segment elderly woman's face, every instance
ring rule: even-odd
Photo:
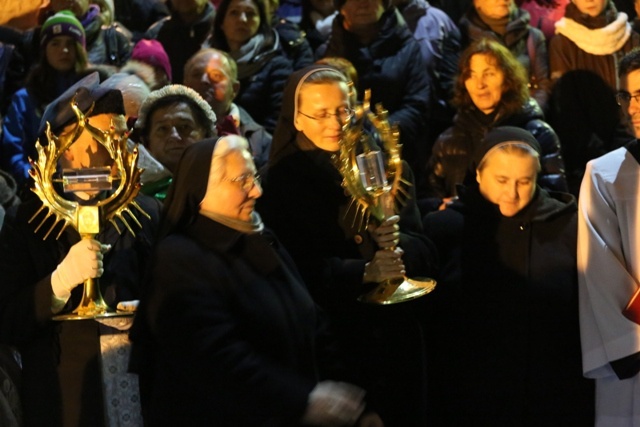
[[[501,19],[507,16],[509,13],[513,0],[474,0],[473,3],[476,10],[483,15],[487,16],[494,19]]]
[[[251,0],[232,0],[227,10],[222,23],[222,30],[231,49],[235,50],[242,46],[256,34],[260,25],[260,16],[258,6]]]
[[[469,69],[469,74],[465,81],[465,86],[468,93],[475,106],[485,114],[489,114],[494,111],[501,99],[504,80],[504,74],[497,64],[494,58],[485,54],[475,54],[470,58]]]
[[[232,152],[225,159],[225,170],[221,180],[217,182],[210,181],[204,198],[200,206],[204,210],[242,221],[250,221],[255,207],[255,201],[263,194],[259,183],[256,179],[256,169],[250,153],[244,149],[242,152]]]
[[[499,206],[501,214],[507,217],[512,217],[525,207],[532,199],[535,192],[538,163],[536,157],[523,153],[508,153],[499,149],[486,157],[483,169],[477,171],[476,179],[481,193],[487,200]]]
[[[299,92],[298,109],[294,122],[296,129],[304,134],[317,147],[326,151],[338,151],[342,133],[342,127],[348,119],[346,116],[349,108],[349,93],[346,83],[340,82],[332,82],[317,84],[304,84]]]
[[[580,12],[590,16],[595,17],[601,14],[604,10],[607,4],[608,0],[573,0],[573,2]]]

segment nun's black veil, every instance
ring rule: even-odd
[[[170,234],[183,229],[194,221],[199,213],[199,206],[205,195],[207,188],[212,158],[217,139],[209,138],[191,145],[186,148],[182,155],[173,178],[167,197],[164,203],[159,230],[158,241]]]

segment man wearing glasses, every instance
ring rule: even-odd
[[[616,97],[624,116],[635,138],[624,147],[610,152],[588,163],[581,187],[579,201],[578,265],[579,274],[580,318],[584,376],[596,379],[596,426],[640,426],[640,323],[640,310],[629,310],[628,306],[633,296],[638,294],[640,279],[640,241],[636,235],[640,222],[640,213],[638,203],[640,192],[640,96],[640,49],[634,49],[622,59],[619,65],[620,90]],[[640,304],[640,295],[635,302]]]

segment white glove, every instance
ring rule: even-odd
[[[302,419],[303,424],[329,427],[336,426],[353,425],[364,410],[365,406],[363,400],[365,392],[357,386],[342,382],[324,381],[317,384],[315,388],[310,393],[307,407]]]
[[[51,279],[52,289],[55,296],[62,299],[68,298],[72,290],[87,279],[100,277],[103,273],[103,253],[110,249],[110,245],[103,245],[99,242],[93,239],[83,238],[82,240],[71,247],[67,255],[52,274]]]

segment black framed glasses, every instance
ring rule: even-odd
[[[223,178],[223,181],[228,181],[240,186],[242,190],[248,193],[256,186],[260,186],[260,175],[256,174],[247,173],[234,178]]]
[[[640,103],[640,94],[637,94],[633,95],[630,93],[626,91],[618,91],[616,94],[616,100],[618,105],[621,106],[627,107],[629,105],[632,98],[635,99],[636,103]]]
[[[344,107],[336,110],[336,112],[332,113],[325,111],[321,113],[314,115],[310,115],[298,110],[298,113],[306,117],[317,121],[324,122],[333,118],[337,118],[341,123],[345,123],[352,118],[354,114],[354,110]]]

